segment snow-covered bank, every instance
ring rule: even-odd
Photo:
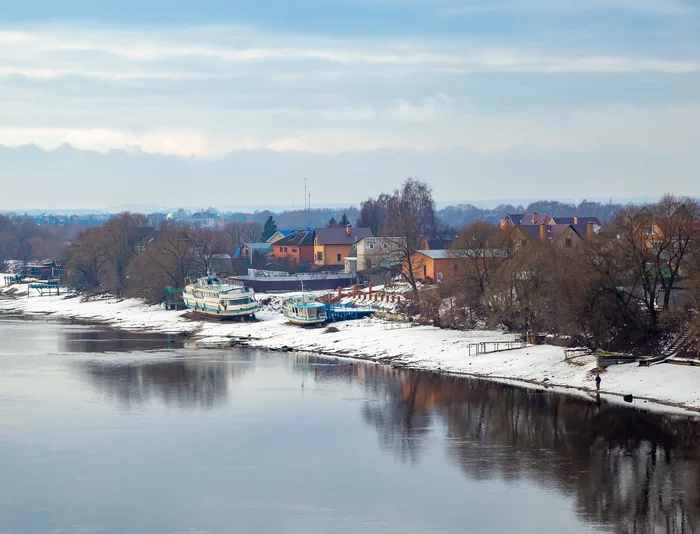
[[[310,329],[289,325],[280,312],[281,296],[270,296],[271,301],[257,316],[259,321],[246,323],[221,323],[190,319],[186,311],[167,311],[157,306],[148,306],[137,300],[106,299],[84,302],[80,298],[62,295],[38,297],[34,296],[0,300],[0,313],[30,316],[49,314],[53,316],[101,322],[123,329],[185,334],[202,346],[236,342],[254,347],[274,349],[291,349],[406,366],[412,368],[473,375],[494,379],[588,395],[596,388],[590,371],[596,364],[593,356],[582,356],[566,362],[562,348],[550,346],[531,346],[519,349],[469,356],[469,344],[486,341],[512,341],[515,336],[493,331],[453,331],[424,326],[415,327],[373,319],[336,323],[337,332],[328,332],[323,328]],[[619,402],[624,394],[635,395],[634,406],[676,411],[680,408],[700,413],[700,368],[665,364],[648,367],[627,364],[610,367],[602,376],[602,394],[606,399]],[[25,293],[20,286],[16,294]]]

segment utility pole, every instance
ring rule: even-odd
[[[306,212],[307,208],[307,177],[305,173],[304,182],[304,209]]]

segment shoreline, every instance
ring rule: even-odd
[[[333,323],[338,332],[326,332],[326,328],[306,328],[288,324],[279,310],[285,294],[258,296],[272,299],[253,322],[217,322],[188,318],[186,310],[168,311],[158,306],[150,306],[138,300],[102,298],[83,302],[80,297],[69,294],[58,296],[0,298],[0,315],[17,319],[68,319],[125,330],[180,335],[196,348],[246,347],[279,351],[292,351],[353,360],[360,360],[404,368],[506,383],[526,388],[579,396],[595,402],[596,390],[590,370],[596,366],[594,355],[565,360],[563,348],[545,345],[532,346],[468,356],[469,344],[487,341],[512,341],[515,335],[494,331],[456,331],[427,326],[410,326],[375,318]],[[612,366],[602,376],[601,400],[638,409],[700,418],[700,368],[665,364],[641,368],[635,363]],[[632,403],[624,402],[622,398],[626,393],[635,396]]]

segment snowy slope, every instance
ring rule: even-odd
[[[435,371],[467,374],[517,382],[533,387],[552,387],[588,396],[595,386],[590,370],[596,366],[594,356],[582,356],[566,362],[562,348],[550,346],[530,346],[525,348],[479,355],[468,355],[469,342],[514,340],[514,336],[496,331],[454,331],[425,326],[416,327],[373,319],[337,323],[338,332],[325,332],[325,328],[304,328],[288,324],[280,312],[285,295],[258,295],[258,300],[271,300],[257,316],[258,321],[245,323],[233,322],[221,323],[191,319],[187,311],[167,311],[158,306],[149,306],[137,300],[102,299],[84,302],[77,296],[23,297],[0,300],[0,313],[13,313],[31,316],[46,314],[100,322],[124,329],[186,334],[199,345],[230,343],[235,341],[257,347],[275,349],[289,349],[362,359]],[[611,367],[602,376],[602,390],[607,399],[620,401],[619,396],[630,393],[639,398],[634,404],[650,408],[652,403],[664,404],[664,410],[679,406],[700,412],[700,368],[665,364],[647,367],[628,364]],[[26,287],[15,287],[18,294],[26,293]]]

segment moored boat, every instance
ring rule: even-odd
[[[255,312],[259,311],[260,307],[251,288],[242,284],[234,284],[226,283],[217,277],[211,275],[199,278],[187,284],[183,291],[183,299],[187,308],[200,315],[222,320],[236,318],[255,318]]]
[[[284,315],[291,323],[301,325],[319,325],[327,322],[327,312],[325,304],[315,301],[313,297],[305,293],[291,297],[285,302]]]

